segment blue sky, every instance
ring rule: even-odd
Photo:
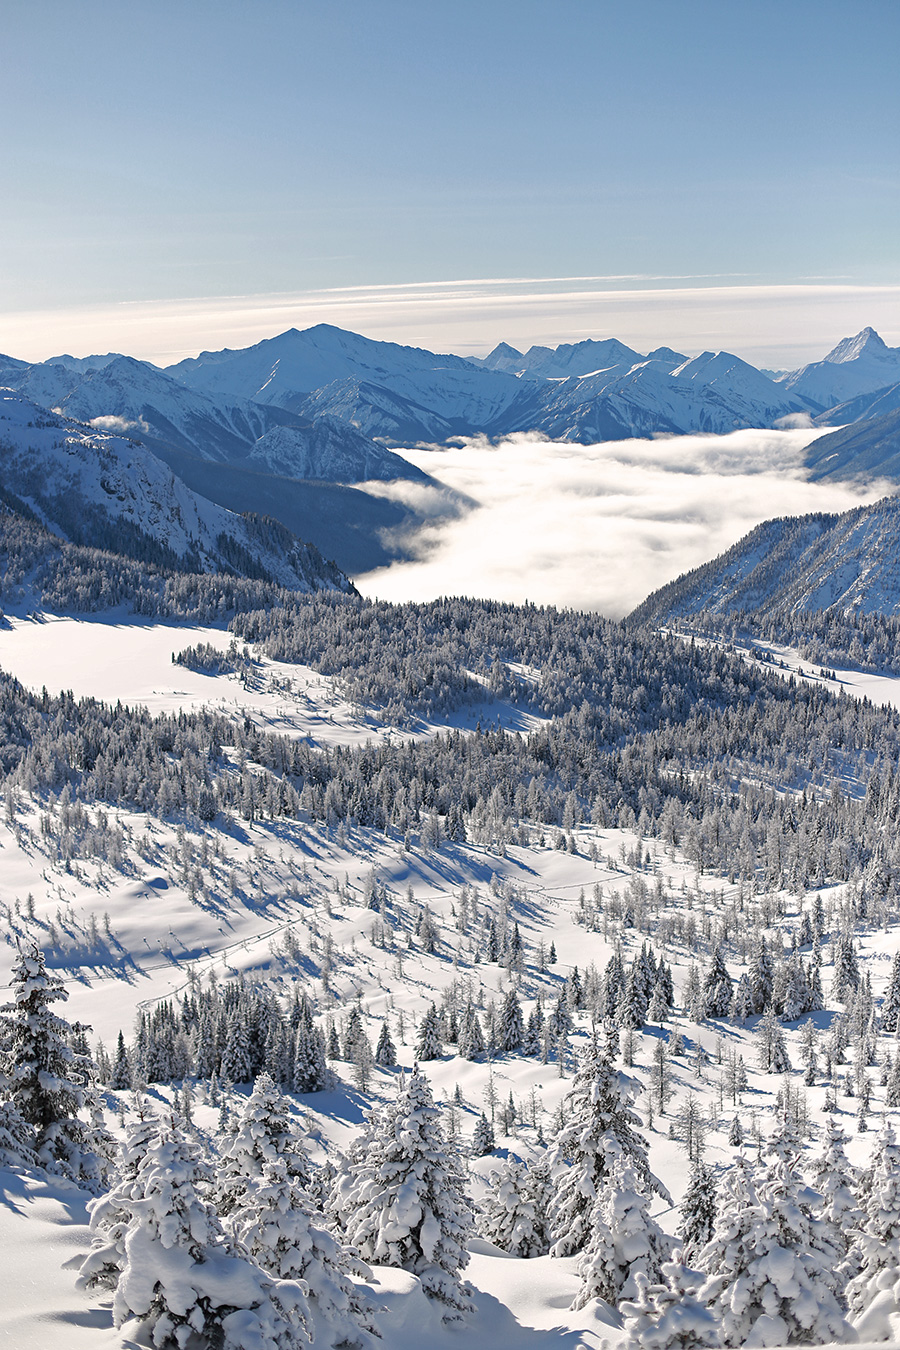
[[[772,295],[770,354],[823,350],[868,321],[900,342],[900,148],[900,6],[892,0],[761,0],[626,4],[594,0],[452,0],[314,0],[128,4],[123,0],[12,0],[4,7],[0,224],[0,349],[32,357],[101,340],[156,359],[248,339],[321,317],[382,336],[474,351],[503,338],[519,343],[608,334],[607,317],[626,341],[652,327],[653,306],[637,299],[630,333],[628,305],[565,301],[572,292],[698,292],[684,306],[660,301],[656,339],[687,348],[725,345],[765,360],[766,338],[747,318],[760,294]],[[501,282],[501,287],[445,290],[440,305],[423,285],[412,301],[410,283]],[[525,293],[564,298],[529,307],[504,279],[535,280]],[[721,295],[715,320],[689,323],[679,314],[704,312],[704,291]]]

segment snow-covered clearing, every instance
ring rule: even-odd
[[[189,647],[205,643],[226,653],[233,638],[224,629],[137,621],[131,616],[116,623],[109,618],[76,618],[41,615],[29,618],[12,618],[0,632],[0,669],[6,670],[31,689],[70,690],[76,696],[147,707],[154,715],[207,708],[230,716],[250,716],[262,730],[309,739],[315,745],[357,745],[369,740],[396,739],[400,733],[381,722],[373,712],[353,705],[342,696],[334,679],[301,665],[272,661],[254,652],[253,681],[242,681],[236,673],[209,675],[174,664],[172,657]],[[450,713],[444,721],[421,722],[401,736],[429,735],[449,727],[474,728],[479,721],[523,732],[531,730],[541,719],[487,693],[484,701]],[[527,682],[530,673],[515,669]]]

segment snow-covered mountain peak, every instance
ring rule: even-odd
[[[48,366],[58,365],[77,372],[83,373],[93,369],[101,369],[118,359],[121,354],[117,353],[108,353],[104,355],[95,354],[85,357],[77,358],[68,354],[64,354],[52,357],[40,364]]]
[[[845,338],[834,347],[823,360],[833,364],[839,364],[855,360],[863,356],[878,359],[888,359],[896,353],[886,345],[878,333],[872,327],[868,326],[852,337]]]

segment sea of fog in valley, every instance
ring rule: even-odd
[[[448,491],[406,482],[367,485],[368,491],[408,502],[427,520],[413,539],[414,558],[354,579],[364,595],[394,601],[425,600],[451,594],[591,609],[617,618],[627,613],[656,588],[721,553],[763,520],[782,515],[841,511],[876,500],[892,489],[889,485],[809,482],[804,478],[803,451],[817,433],[807,429],[743,430],[724,435],[665,436],[584,445],[522,434],[493,445],[484,439],[468,439],[455,448],[403,449],[403,455],[438,480]],[[447,507],[454,494],[463,494],[473,505],[456,515]]]

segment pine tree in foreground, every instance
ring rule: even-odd
[[[35,1152],[40,1165],[98,1192],[104,1185],[114,1147],[99,1118],[90,1125],[80,1118],[96,1104],[91,1088],[93,1069],[90,1057],[72,1050],[66,1041],[72,1030],[68,1022],[52,1013],[51,1003],[68,998],[62,979],[46,970],[43,953],[36,945],[19,951],[11,973],[12,1001],[0,1008],[5,1017],[0,1043],[5,1044],[7,1109],[4,1114],[6,1138],[11,1151],[23,1144]],[[33,1128],[33,1140],[23,1127],[23,1123]]]
[[[699,1158],[692,1165],[686,1190],[680,1208],[680,1222],[678,1232],[682,1245],[682,1258],[689,1267],[712,1236],[716,1218],[716,1190],[712,1170]]]
[[[489,1190],[479,1210],[479,1231],[484,1238],[511,1255],[523,1258],[532,1258],[545,1254],[550,1246],[546,1226],[546,1181],[550,1179],[539,1171],[539,1165],[529,1167],[520,1162],[506,1161],[488,1176]]]
[[[649,1213],[650,1197],[644,1190],[636,1169],[628,1160],[618,1158],[600,1194],[591,1215],[592,1236],[581,1257],[578,1267],[582,1285],[572,1305],[572,1309],[580,1309],[596,1297],[614,1305],[638,1295],[637,1274],[642,1272],[651,1283],[658,1283],[662,1265],[671,1254],[672,1243]]]
[[[815,1214],[828,1226],[832,1239],[842,1254],[846,1255],[863,1220],[863,1214],[856,1200],[853,1186],[858,1171],[850,1163],[844,1150],[848,1138],[831,1117],[826,1117],[821,1155],[813,1160],[809,1172],[810,1181],[822,1199],[814,1207]]]
[[[371,1271],[320,1223],[310,1196],[288,1170],[282,1158],[266,1164],[262,1177],[248,1188],[243,1205],[231,1216],[228,1228],[265,1270],[277,1278],[299,1281],[305,1286],[316,1330],[315,1343],[357,1350],[373,1346],[372,1338],[381,1336],[375,1318],[379,1308],[364,1285],[357,1281],[371,1279]]]
[[[227,1133],[221,1145],[221,1159],[217,1170],[216,1189],[219,1213],[225,1216],[241,1204],[249,1186],[261,1177],[267,1164],[280,1160],[284,1162],[287,1172],[305,1183],[309,1175],[309,1162],[301,1147],[296,1124],[291,1113],[289,1100],[267,1073],[259,1075],[238,1119],[236,1131]]]
[[[447,1306],[444,1319],[451,1322],[472,1309],[471,1290],[460,1277],[469,1259],[466,1244],[472,1228],[472,1214],[456,1159],[446,1142],[440,1124],[441,1112],[435,1105],[426,1079],[416,1069],[406,1081],[400,1081],[396,1101],[370,1115],[368,1129],[352,1150],[349,1176],[339,1182],[339,1206],[343,1211],[346,1236],[365,1261],[402,1268],[419,1277],[426,1295]]]
[[[292,1350],[310,1344],[305,1291],[299,1283],[272,1279],[252,1260],[231,1246],[215,1213],[201,1195],[201,1187],[209,1181],[209,1170],[201,1163],[197,1148],[169,1124],[150,1141],[133,1177],[123,1181],[110,1196],[111,1205],[128,1216],[126,1225],[96,1232],[95,1245],[82,1264],[78,1282],[81,1288],[113,1288],[113,1320],[117,1329],[127,1325],[128,1334],[146,1335],[158,1347],[216,1346],[223,1350]]]
[[[792,1157],[776,1157],[758,1183],[749,1173],[742,1159],[735,1165],[720,1196],[720,1206],[712,1239],[699,1254],[698,1265],[709,1274],[699,1295],[720,1322],[723,1345],[784,1345],[795,1342],[824,1343],[846,1339],[848,1328],[836,1298],[838,1252],[830,1240],[826,1225],[812,1215]]]
[[[642,1123],[630,1105],[637,1091],[634,1082],[618,1072],[593,1039],[584,1051],[576,1076],[565,1100],[566,1119],[557,1135],[550,1159],[558,1189],[550,1218],[556,1239],[550,1253],[561,1258],[583,1250],[592,1237],[591,1213],[598,1197],[617,1160],[624,1159],[631,1163],[645,1188],[670,1199],[663,1185],[650,1173],[646,1141],[634,1128]]]
[[[853,1327],[859,1339],[891,1339],[900,1313],[900,1150],[890,1126],[885,1125],[877,1140],[863,1224],[850,1250],[844,1269],[852,1276],[847,1287],[847,1299]]]
[[[686,1269],[675,1252],[672,1260],[661,1267],[665,1283],[652,1283],[641,1270],[634,1275],[638,1293],[633,1301],[625,1302],[620,1306],[625,1336],[619,1350],[703,1350],[721,1345],[716,1317],[697,1297],[697,1277],[695,1272]]]

